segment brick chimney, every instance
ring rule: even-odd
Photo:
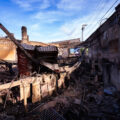
[[[27,43],[29,41],[27,33],[27,28],[24,26],[23,25],[21,29],[22,31],[22,43]]]

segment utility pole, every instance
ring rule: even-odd
[[[87,24],[83,24],[81,29],[82,31],[82,36],[80,37],[82,37],[81,41],[83,42],[84,38],[83,39],[83,34],[85,27],[86,25],[87,27]]]

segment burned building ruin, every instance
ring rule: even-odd
[[[59,119],[60,120],[119,120],[120,118],[120,55],[120,4],[115,8],[115,12],[93,33],[85,41],[81,42],[79,38],[68,40],[61,41],[50,43],[46,43],[31,41],[29,40],[29,36],[27,33],[27,29],[24,25],[21,29],[22,36],[21,40],[16,40],[13,34],[12,34],[0,23],[0,28],[6,33],[7,37],[0,38],[0,104],[0,119],[4,119],[4,117],[14,120],[28,119],[53,120]],[[82,48],[81,53],[77,54],[71,51],[71,49],[78,49]]]

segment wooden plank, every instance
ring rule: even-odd
[[[23,89],[24,93],[24,104],[25,110],[27,113],[27,96],[26,92],[27,90],[25,85]]]
[[[12,86],[11,83],[12,82],[0,85],[0,91],[6,89],[7,89],[11,86],[12,87],[10,88],[21,85],[24,83],[28,83],[29,84],[34,82],[35,81],[35,77],[26,77],[28,78],[21,79],[17,81],[14,81],[12,84]],[[41,77],[38,77],[39,80]]]
[[[41,86],[40,81],[37,81],[37,80],[33,83],[32,84],[32,103],[33,103],[37,102],[41,100],[41,95],[40,84]],[[42,81],[42,78],[41,79]]]
[[[23,100],[24,98],[24,86],[25,88],[26,86],[26,97],[29,98],[30,96],[30,84],[26,84],[25,86],[23,84],[21,85],[20,86],[20,100]]]
[[[24,105],[26,113],[28,111],[27,106],[27,98],[30,97],[30,84],[26,84],[22,83],[24,84],[20,85],[20,100],[24,100]]]
[[[47,83],[41,86],[41,88],[42,98],[47,97],[49,94],[48,87],[48,83]]]
[[[60,75],[60,79],[58,81],[58,88],[61,88],[62,85],[65,86],[64,84],[66,73],[61,73]]]

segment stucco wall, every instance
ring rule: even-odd
[[[8,39],[0,39],[0,59],[8,61],[16,61],[17,60],[16,53],[16,47],[13,42],[12,42]]]

